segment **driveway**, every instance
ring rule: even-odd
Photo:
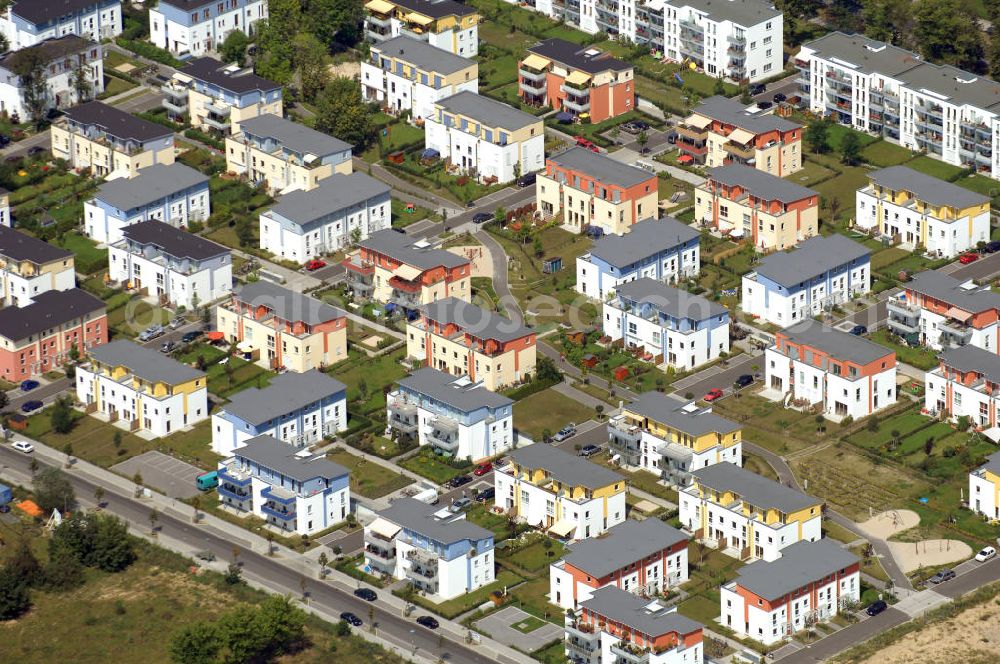
[[[196,486],[195,479],[206,471],[157,451],[150,451],[115,465],[110,469],[127,478],[132,478],[137,472],[141,474],[144,484],[160,491],[173,498],[188,498],[200,494]]]
[[[474,626],[501,643],[530,653],[540,649],[549,643],[562,637],[564,630],[554,624],[547,622],[533,630],[526,632],[515,629],[515,625],[525,624],[526,619],[534,622],[537,618],[511,605],[476,622]]]

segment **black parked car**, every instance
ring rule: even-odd
[[[28,156],[34,156],[45,153],[46,149],[40,146],[35,146],[30,148],[27,152]]]
[[[773,100],[774,103],[778,103],[785,102],[787,98],[785,94],[780,92],[775,94],[774,93]]]
[[[521,188],[527,187],[535,184],[536,180],[536,173],[528,173],[519,177],[517,181],[517,186]]]
[[[886,602],[881,600],[878,600],[869,605],[866,610],[867,615],[874,616],[886,610],[888,606]]]
[[[766,91],[766,86],[763,84],[753,84],[749,86],[749,94],[753,96],[760,95]]]
[[[473,214],[473,223],[478,224],[482,224],[487,222],[494,218],[495,215],[483,212]]]
[[[859,324],[854,326],[850,331],[850,334],[857,336],[861,336],[868,333],[867,327]]]
[[[30,400],[23,403],[20,408],[23,412],[28,413],[39,409],[43,407],[43,402],[39,400]]]
[[[1000,241],[992,241],[985,244],[984,251],[987,253],[994,253],[1000,250]]]
[[[372,590],[368,588],[359,588],[354,591],[354,595],[366,601],[372,602],[377,600],[377,594]]]
[[[461,475],[455,477],[447,483],[447,486],[451,488],[458,488],[473,481],[469,475]]]
[[[424,615],[417,618],[416,621],[419,624],[430,629],[437,629],[439,625],[438,621],[433,617]]]
[[[344,612],[340,614],[340,619],[345,622],[353,626],[357,627],[362,625],[362,620],[356,615],[351,612]]]
[[[475,501],[479,503],[485,503],[491,501],[495,498],[495,488],[489,487],[477,493],[475,497]]]
[[[190,343],[196,340],[201,335],[200,331],[194,330],[196,331],[190,331],[184,334],[180,340],[184,343]]]
[[[734,383],[736,388],[743,388],[748,386],[752,384],[754,379],[751,374],[743,374],[738,377]]]

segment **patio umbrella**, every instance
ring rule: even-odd
[[[224,337],[224,333],[220,331],[211,331],[206,334],[206,338],[210,341],[221,341]]]

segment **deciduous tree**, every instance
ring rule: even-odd
[[[50,512],[54,509],[67,510],[72,509],[75,504],[75,494],[73,488],[64,472],[56,468],[49,467],[36,474],[33,484],[35,501],[45,512]]]
[[[357,149],[368,145],[374,136],[370,108],[361,98],[360,88],[354,80],[343,77],[334,77],[317,95],[315,104],[317,108],[316,129],[331,134],[353,145]]]

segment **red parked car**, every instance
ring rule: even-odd
[[[474,476],[482,476],[492,471],[493,467],[490,462],[487,462],[477,465],[473,472]]]
[[[317,259],[307,261],[305,268],[309,271],[314,271],[326,267],[325,261]]]
[[[712,388],[703,398],[705,402],[711,402],[716,400],[724,396],[723,390],[719,388]]]
[[[600,148],[590,140],[585,138],[579,135],[576,139],[576,144],[581,147],[588,149],[596,153],[600,153]]]
[[[959,256],[959,262],[963,264],[969,264],[979,259],[979,255],[975,253],[966,253]]]

